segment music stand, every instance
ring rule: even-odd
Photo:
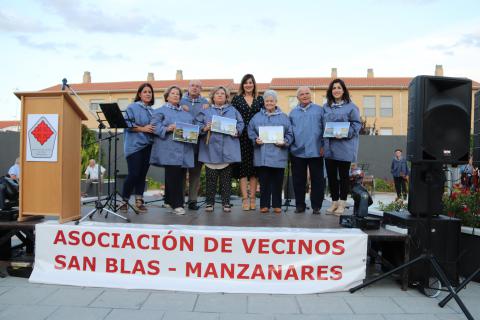
[[[106,212],[105,217],[106,219],[109,213],[130,223],[130,219],[117,213],[118,209],[116,204],[117,200],[117,194],[120,195],[117,189],[116,183],[117,179],[117,140],[118,142],[117,131],[118,128],[127,128],[129,127],[125,118],[117,103],[100,103],[99,106],[102,111],[97,113],[97,120],[99,123],[99,142],[100,144],[102,139],[101,132],[102,128],[106,128],[103,122],[108,122],[109,128],[114,129],[115,134],[114,153],[114,187],[112,192],[106,198],[105,203],[101,204],[100,193],[100,183],[98,184],[97,195],[97,200],[95,205],[95,209],[91,210],[88,214],[75,223],[78,224],[82,221],[88,218],[91,219],[95,212],[99,212],[100,215],[104,210]],[[98,159],[100,169],[101,155],[101,147],[100,145]],[[138,212],[127,202],[128,206],[130,206],[134,212],[138,214]],[[100,113],[103,113],[105,119],[101,119]],[[125,115],[130,122],[132,119],[128,119],[128,115]],[[108,205],[111,210],[107,209]]]

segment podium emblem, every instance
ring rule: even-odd
[[[52,158],[53,153],[56,145],[55,143],[57,138],[58,132],[45,116],[41,116],[30,129],[28,133],[29,150],[32,158]]]

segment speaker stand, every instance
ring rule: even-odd
[[[350,289],[350,293],[354,293],[358,290],[366,287],[393,274],[418,263],[429,263],[437,275],[443,285],[446,286],[450,294],[449,296],[453,297],[462,311],[469,320],[474,320],[474,319],[454,289],[451,283],[442,269],[432,251],[431,246],[432,222],[432,217],[433,211],[429,214],[427,214],[427,240],[422,254],[416,258],[394,269],[389,271],[382,275],[367,281],[362,284]],[[436,183],[434,166],[432,165],[429,170],[425,173],[424,179],[428,189],[427,200],[428,209],[433,207],[432,201],[435,197],[434,193],[436,189]],[[424,287],[429,285],[424,283]]]

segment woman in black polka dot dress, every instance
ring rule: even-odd
[[[242,205],[243,210],[255,210],[255,196],[257,185],[257,174],[254,166],[253,165],[253,143],[248,137],[247,130],[244,130],[240,136],[241,154],[242,160],[239,166],[239,170],[240,186],[243,200]],[[247,128],[252,117],[264,107],[264,102],[262,97],[257,95],[257,90],[255,78],[252,74],[246,74],[241,81],[238,94],[232,99],[232,104],[241,114],[245,124]],[[247,188],[248,180],[250,187],[250,200],[249,202]]]

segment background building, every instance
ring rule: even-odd
[[[375,77],[373,69],[368,69],[365,77],[344,77],[337,74],[337,69],[332,67],[330,77],[288,78],[273,78],[270,83],[258,83],[258,88],[261,93],[267,89],[277,90],[279,97],[278,105],[287,113],[297,104],[296,91],[299,86],[307,86],[311,88],[313,102],[322,105],[326,100],[326,90],[331,80],[338,77],[342,78],[348,87],[353,101],[359,107],[361,115],[371,134],[386,135],[406,135],[408,119],[408,86],[412,78],[404,77]],[[183,89],[187,89],[190,79],[183,79],[183,71],[178,69],[174,80],[155,80],[154,73],[149,73],[145,81],[112,82],[98,83],[93,82],[89,71],[84,72],[83,83],[69,84],[81,98],[80,100],[74,97],[77,102],[86,112],[89,118],[86,124],[89,128],[97,128],[96,113],[99,109],[98,104],[104,102],[117,102],[123,110],[133,101],[137,88],[146,81],[153,86],[155,95],[155,107],[159,107],[164,103],[163,94],[164,90],[171,85],[175,84]],[[227,87],[234,95],[238,90],[239,84],[230,79],[201,79],[203,87],[202,95],[206,98],[213,87],[221,85]],[[436,65],[434,75],[443,77],[443,69],[442,65]],[[474,81],[472,91],[472,109],[473,107],[473,94],[480,89],[480,83]],[[61,85],[56,85],[40,91],[56,91],[61,90]]]

